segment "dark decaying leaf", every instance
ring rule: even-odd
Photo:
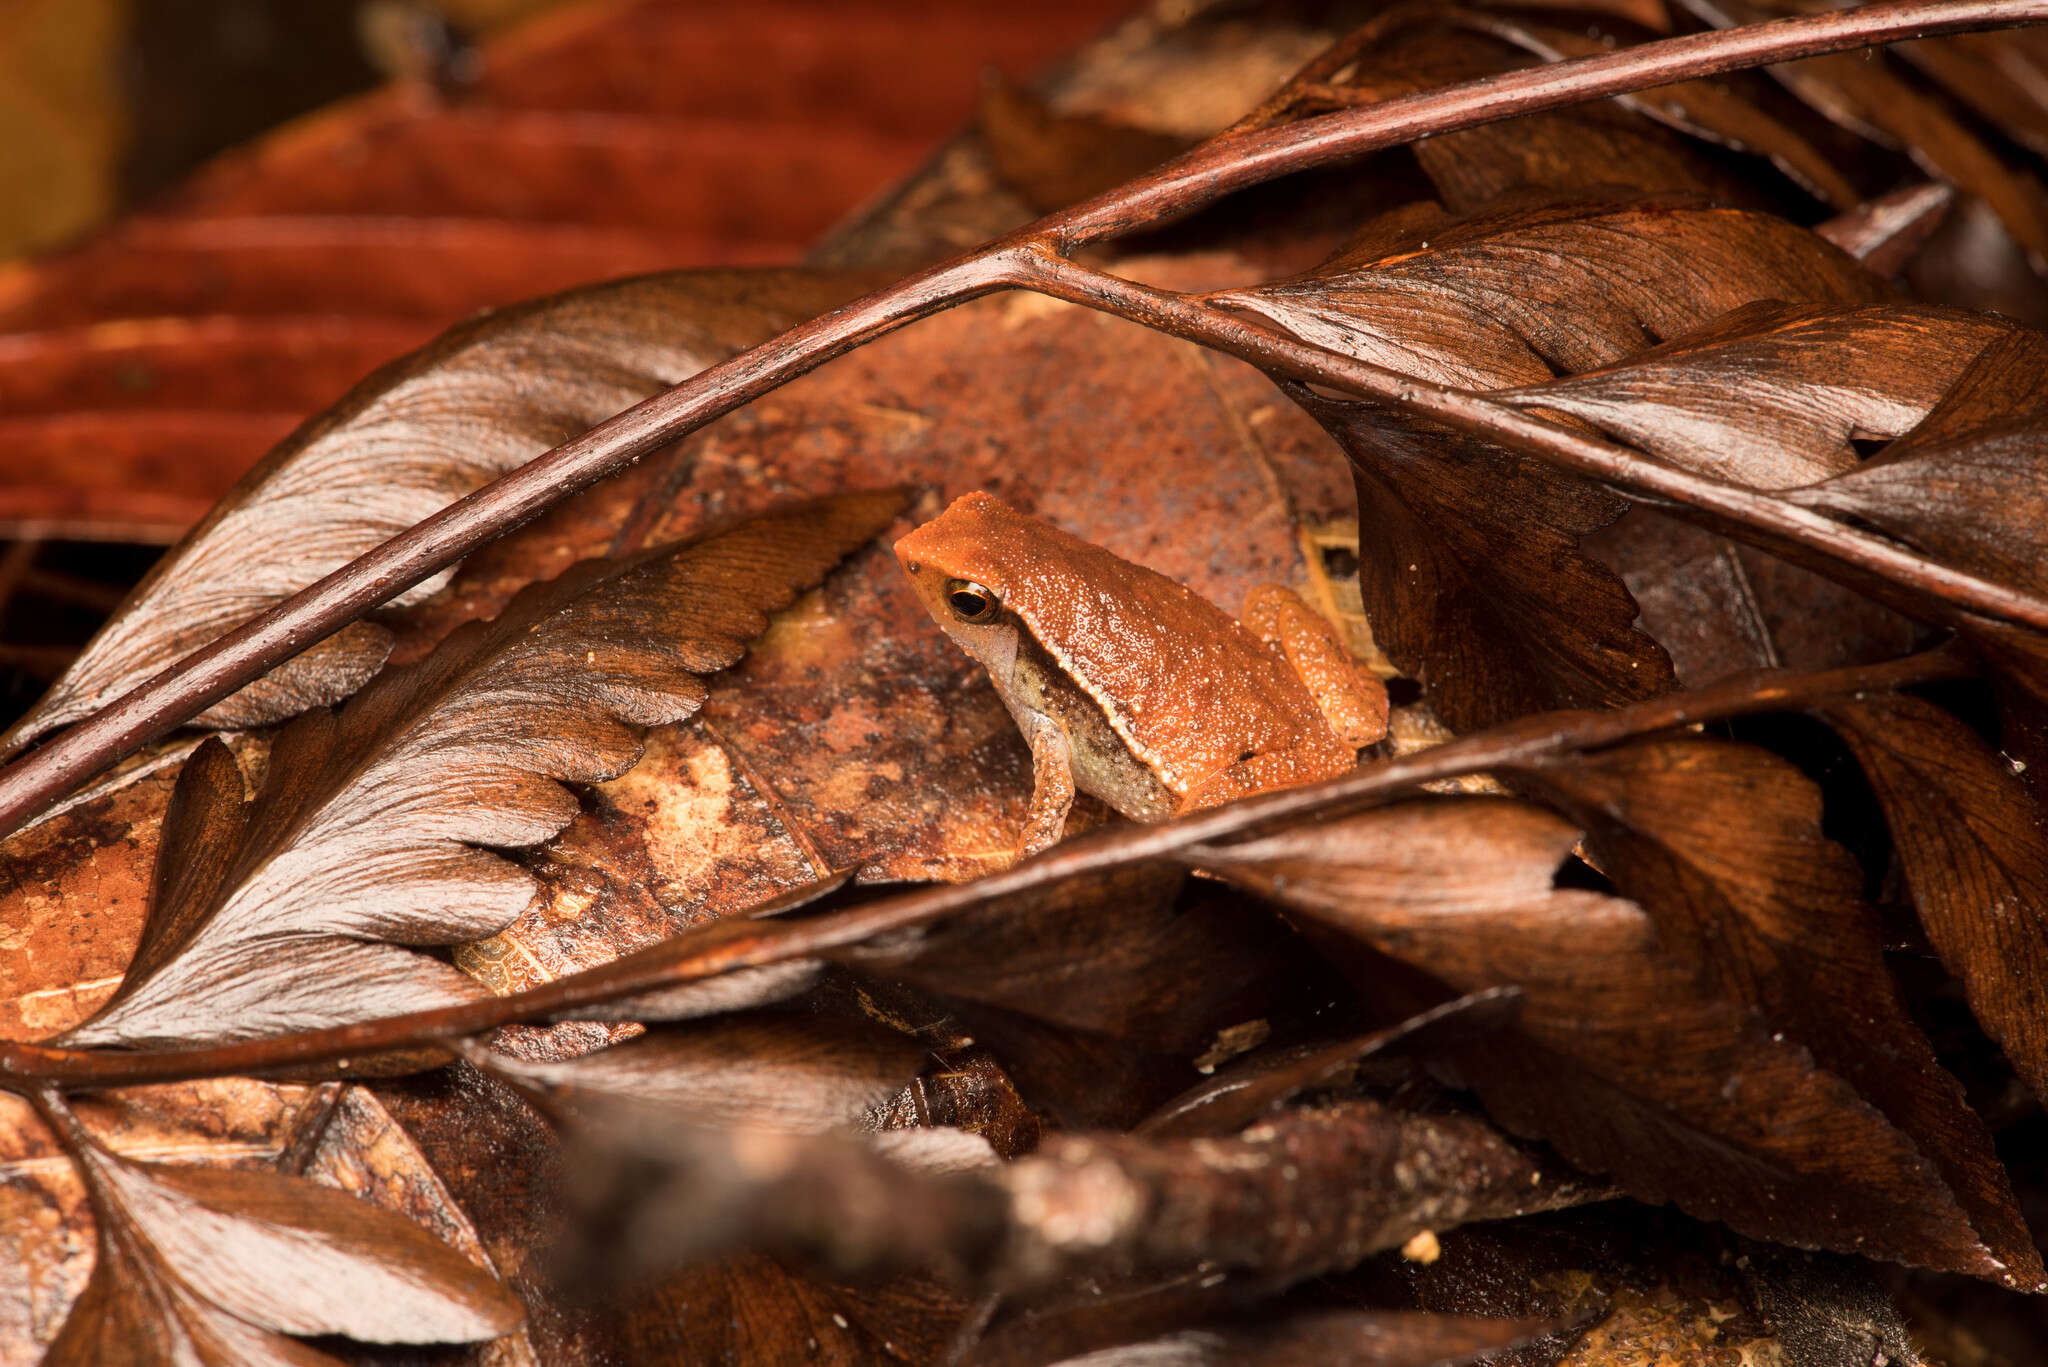
[[[1646,192],[1706,193],[1738,202],[1762,199],[1750,185],[1683,133],[1643,117],[1644,107],[1599,102],[1440,135],[1413,143],[1411,151],[1444,203],[1457,210],[1474,208],[1505,192],[1532,187],[1577,192],[1627,184]],[[1396,5],[1316,58],[1264,107],[1260,115],[1317,113],[1329,108],[1371,103],[1527,66],[1529,43],[1450,6],[1441,10]],[[1708,120],[1742,106],[1741,99],[1724,94],[1686,101]],[[1743,121],[1752,133],[1772,120],[1752,108]],[[1779,144],[1798,143],[1798,136],[1780,127],[1766,139]]]
[[[1189,140],[1091,116],[1059,114],[1029,90],[999,76],[985,83],[978,113],[978,125],[1000,178],[1041,212],[1050,212],[1110,189],[1149,170],[1188,148]]]
[[[372,374],[328,411],[308,422],[245,476],[136,588],[42,701],[0,740],[0,749],[13,749],[86,714],[244,620],[498,475],[667,385],[844,297],[854,286],[847,277],[789,272],[704,272],[654,276],[583,289],[486,315]],[[234,728],[274,722],[346,697],[380,668],[391,645],[387,631],[360,621],[201,714],[196,724]],[[442,576],[404,594],[401,604],[430,593]]]
[[[924,1048],[906,1036],[852,1019],[759,1014],[658,1030],[573,1060],[528,1060],[475,1046],[466,1052],[471,1062],[544,1099],[551,1110],[598,1114],[626,1106],[662,1114],[671,1124],[821,1132],[847,1126],[913,1078],[929,1057]]]
[[[1256,312],[1316,345],[1433,380],[1484,390],[1529,385],[1610,365],[1661,340],[1682,336],[1745,304],[1774,299],[1843,306],[1873,302],[1880,283],[1839,250],[1775,218],[1678,199],[1595,198],[1565,203],[1511,197],[1476,215],[1454,220],[1423,204],[1388,214],[1327,264],[1295,280],[1217,295],[1219,302]],[[1625,505],[1605,490],[1373,405],[1328,400],[1290,389],[1342,442],[1355,463],[1362,525],[1360,584],[1378,644],[1403,671],[1421,680],[1437,715],[1461,730],[1551,708],[1611,704],[1652,695],[1672,685],[1671,662],[1635,624],[1636,604],[1615,574],[1579,551],[1578,539],[1619,517]]]
[[[1855,207],[1862,198],[1828,158],[1797,132],[1725,83],[1701,80],[1655,88],[1617,98],[1616,103],[1670,127],[1731,149],[1768,157],[1778,169],[1819,200],[1843,212]],[[1503,14],[1452,11],[1457,21],[1499,38],[1547,61],[1578,59],[1609,51],[1610,35],[1590,30],[1574,30]],[[1605,175],[1605,184],[1626,182],[1649,188],[1582,145],[1570,148],[1562,164],[1580,168],[1581,175]]]
[[[1590,857],[1615,885],[1651,915],[1666,951],[1697,969],[1714,993],[1757,1011],[1880,1109],[1934,1163],[1987,1247],[2003,1261],[2015,1281],[2030,1285],[2048,1281],[1991,1138],[1913,1019],[1885,963],[1875,913],[1862,899],[1863,870],[1846,850],[1821,834],[1821,792],[1790,763],[1758,747],[1696,737],[1644,741],[1514,772],[1513,783],[1526,784],[1582,827]]]
[[[2039,258],[2048,256],[2048,196],[2035,176],[2007,164],[1937,101],[1902,80],[1887,63],[1864,53],[1837,53],[1771,67],[1769,72],[1814,110],[1847,130],[1885,145],[1902,147],[1929,173],[1939,176],[1991,205],[2013,239]],[[1758,0],[1675,0],[1678,5],[1717,28],[1764,20],[1786,12],[1809,12],[1826,6],[1818,3],[1762,3]]]
[[[1868,1263],[1833,1255],[1805,1253],[1750,1243],[1737,1262],[1763,1314],[1782,1345],[1786,1367],[1925,1367],[1894,1302],[1878,1283]]]
[[[869,1367],[874,1364],[942,1362],[965,1307],[943,1286],[926,1277],[904,1275],[843,1285],[811,1274],[768,1255],[745,1253],[689,1268],[665,1280],[636,1301],[621,1334],[624,1363],[654,1363],[830,1367]]]
[[[1950,93],[1971,106],[2001,132],[2040,156],[2048,157],[2048,94],[2044,94],[2040,76],[2048,71],[2048,36],[2034,28],[1948,36],[1894,45],[1889,50],[1921,69]]]
[[[1962,311],[1898,305],[1797,309],[1768,300],[1738,309],[1693,332],[1601,369],[1516,389],[1496,397],[1523,408],[1569,414],[1669,463],[1753,487],[1775,489],[1814,483],[1857,468],[1856,440],[1889,440],[1913,428],[1981,351],[2017,329],[1994,317]]]
[[[1910,694],[1849,697],[1815,710],[1853,749],[1885,813],[1920,920],[1945,965],[1963,982],[1972,1011],[2038,1096],[2048,1096],[2048,839],[2038,808],[2009,764],[1954,714]]]
[[[1324,1367],[1335,1362],[1357,1367],[1455,1367],[1517,1344],[1546,1327],[1520,1320],[1441,1316],[1427,1313],[1326,1311],[1188,1329],[1142,1342],[1108,1348],[1061,1360],[1058,1367]]]
[[[578,811],[563,782],[613,778],[638,760],[637,726],[678,720],[694,711],[705,693],[697,674],[730,666],[775,611],[889,523],[905,501],[897,490],[820,501],[618,562],[589,561],[520,595],[497,619],[460,628],[423,662],[387,671],[340,712],[310,712],[280,733],[246,826],[226,814],[174,819],[232,846],[231,855],[193,843],[164,845],[163,901],[153,907],[140,963],[102,1011],[68,1037],[81,1044],[236,1038],[409,1010],[458,995],[471,980],[436,960],[399,947],[474,939],[504,927],[533,895],[530,875],[479,846],[525,846],[553,836]],[[216,759],[192,769],[184,800],[214,808],[240,802],[239,779]]]
[[[970,1367],[1043,1367],[1055,1363],[1303,1362],[1428,1367],[1459,1363],[1519,1343],[1552,1327],[1535,1319],[1374,1309],[1362,1312],[1291,1306],[1254,1319],[1248,1308],[1272,1292],[1272,1284],[1255,1276],[1198,1270],[1171,1277],[1090,1279],[1018,1306],[1012,1301],[964,1359]],[[1311,1324],[1327,1317],[1337,1339],[1324,1339]],[[1279,1358],[1258,1356],[1262,1343],[1270,1343]]]
[[[99,1229],[95,1271],[44,1361],[56,1367],[254,1367],[264,1364],[321,1367],[334,1361],[285,1335],[341,1335],[372,1342],[465,1342],[497,1337],[518,1327],[524,1310],[496,1279],[410,1221],[337,1190],[270,1170],[214,1169],[124,1160],[76,1134],[73,1152],[86,1179]]]
[[[1200,1050],[1215,1030],[1263,1013],[1281,996],[1302,992],[1304,976],[1314,973],[1313,956],[1283,922],[1200,896],[1199,889],[1178,897],[1186,875],[1174,867],[1141,866],[1089,879],[1067,880],[1018,897],[1000,900],[930,929],[836,953],[838,961],[868,973],[910,983],[943,996],[1004,1008],[1066,1027],[1130,1040],[1164,1052]]]
[[[1236,1061],[1152,1113],[1133,1132],[1155,1138],[1190,1138],[1234,1134],[1305,1092],[1334,1087],[1350,1077],[1362,1061],[1386,1053],[1428,1055],[1444,1043],[1500,1027],[1512,1020],[1519,1007],[1520,993],[1509,987],[1470,994],[1411,1018],[1393,1027],[1354,1039],[1261,1052]]]
[[[1360,545],[1359,581],[1376,643],[1403,672],[1421,681],[1432,711],[1455,730],[1477,729],[1536,711],[1617,705],[1665,692],[1677,682],[1669,657],[1658,643],[1635,625],[1639,608],[1618,575],[1578,549],[1581,538],[1614,520],[1622,506],[1608,492],[1525,459],[1513,459],[1444,431],[1384,423],[1381,410],[1327,401],[1291,385],[1288,390],[1361,461],[1354,475],[1363,525],[1372,528]]]
[[[1339,822],[1197,854],[1204,864],[1341,934],[1358,937],[1462,990],[1516,984],[1525,993],[1518,1025],[1457,1051],[1454,1059],[1495,1117],[1517,1131],[1541,1135],[1582,1168],[1613,1174],[1629,1192],[1781,1242],[1834,1248],[1999,1279],[2014,1275],[1976,1233],[1930,1159],[1842,1080],[1818,1068],[1804,1047],[1768,1031],[1744,1006],[1711,990],[1695,967],[1665,948],[1646,912],[1614,896],[1556,885],[1556,874],[1581,836],[1578,828],[1534,807],[1501,798],[1406,802]]]
[[[1874,527],[1935,560],[2040,593],[2048,580],[2048,414],[2041,405],[2041,378],[2048,363],[2048,335],[2015,329],[1984,350],[1919,424],[1853,471],[1786,495],[1789,499],[1838,517]],[[1986,618],[1960,618],[1961,631],[1981,649],[1997,686],[2004,727],[2000,748],[2024,763],[2027,782],[2039,801],[2044,773],[2048,773],[2048,650],[2038,633]]]

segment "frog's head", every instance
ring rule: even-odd
[[[1007,682],[1017,654],[1019,621],[1005,606],[1005,592],[1019,563],[1028,563],[1030,532],[1040,524],[990,495],[976,491],[957,499],[938,517],[920,526],[895,543],[894,551],[914,591],[938,625],[972,657],[985,666],[1000,689]]]

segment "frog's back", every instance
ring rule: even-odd
[[[1221,609],[1179,583],[1015,510],[987,494],[971,494],[955,502],[940,519],[920,530],[933,562],[992,589],[1061,667],[1101,706],[1113,728],[1186,809],[1210,806],[1242,795],[1331,776],[1351,768],[1356,756],[1330,729],[1306,687],[1278,655]]]

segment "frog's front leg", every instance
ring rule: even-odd
[[[1307,687],[1334,733],[1354,750],[1377,741],[1387,734],[1389,706],[1385,686],[1377,677],[1358,665],[1338,638],[1329,622],[1287,587],[1269,583],[1254,589],[1248,596],[1241,621],[1248,630],[1279,651]]]
[[[1019,845],[1019,858],[1027,858],[1048,848],[1060,839],[1075,793],[1070,746],[1064,731],[1048,717],[1035,714],[1028,735],[1033,758],[1034,791]]]

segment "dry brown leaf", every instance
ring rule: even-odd
[[[1207,865],[1341,935],[1354,936],[1465,991],[1513,984],[1525,992],[1518,1026],[1459,1052],[1458,1065],[1502,1124],[1541,1136],[1588,1170],[1612,1173],[1638,1199],[1662,1201],[1778,1242],[1839,1248],[1998,1279],[2011,1275],[1976,1233],[1927,1156],[1841,1080],[1819,1069],[1804,1048],[1768,1031],[1746,1009],[1709,988],[1689,963],[1666,949],[1643,910],[1614,896],[1556,885],[1556,873],[1580,837],[1576,827],[1533,807],[1500,798],[1411,801],[1333,823],[1198,853]]]
[[[844,279],[816,275],[710,273],[656,277],[584,289],[490,315],[455,329],[427,348],[376,373],[270,454],[135,590],[38,706],[6,733],[12,749],[90,712],[230,628],[497,475],[735,349],[842,298],[853,286]],[[196,723],[218,727],[261,725],[346,698],[383,664],[390,636],[373,622],[351,625],[203,714]],[[397,600],[417,602],[441,582],[435,579]]]
[[[530,876],[477,846],[538,844],[573,819],[577,804],[560,782],[613,778],[639,759],[636,726],[675,720],[692,712],[705,696],[698,674],[730,666],[778,608],[893,519],[903,497],[892,491],[806,505],[617,563],[588,562],[518,598],[495,620],[462,628],[419,664],[387,671],[340,713],[310,712],[277,737],[264,787],[243,820],[240,772],[216,741],[208,761],[186,766],[169,825],[196,838],[159,855],[158,894],[137,967],[107,1007],[67,1037],[77,1044],[236,1038],[399,1011],[464,994],[472,980],[402,946],[473,939],[504,927],[533,896]]]

